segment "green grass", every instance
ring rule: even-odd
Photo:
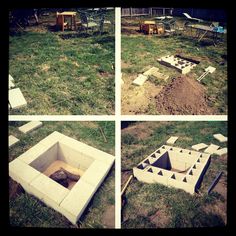
[[[114,155],[115,137],[114,135],[115,131],[115,126],[114,122],[64,122],[43,122],[43,126],[26,135],[19,132],[17,128],[26,122],[9,122],[9,133],[20,139],[20,142],[9,150],[9,161],[13,160],[47,136],[54,131],[58,131],[68,136],[76,139],[110,154]],[[68,228],[75,227],[62,215],[48,207],[31,195],[21,191],[20,193],[16,194],[9,199],[10,217],[10,223],[12,226],[33,227],[57,227]],[[115,204],[115,176],[114,165],[108,175],[94,196],[80,219],[78,223],[79,227],[84,228],[104,228],[103,221],[102,221],[105,210]],[[104,142],[104,139],[100,131],[99,127],[101,127],[108,142]],[[10,178],[9,185],[13,184],[13,182]]]
[[[160,227],[203,227],[224,226],[223,214],[227,212],[212,210],[208,212],[206,209],[221,206],[226,200],[224,196],[214,191],[207,195],[207,190],[215,177],[220,171],[223,171],[223,175],[227,180],[227,160],[223,160],[218,156],[212,155],[211,163],[204,177],[200,190],[200,194],[191,195],[181,189],[169,188],[160,184],[146,184],[134,179],[126,190],[127,204],[123,209],[123,215],[125,219],[124,224],[122,224],[122,228],[143,227],[153,228]],[[190,149],[192,145],[202,142],[208,144],[213,143],[225,148],[228,144],[218,142],[212,135],[216,133],[221,133],[227,136],[227,123],[215,121],[207,122],[185,122],[179,121],[177,122],[146,122],[147,137],[141,139],[141,134],[145,128],[145,122],[138,122],[132,125],[133,129],[122,130],[122,169],[127,169],[132,168],[155,150],[165,143],[170,136],[180,136],[174,146],[186,148]],[[166,221],[161,225],[154,224],[149,218],[158,211],[165,212]]]
[[[114,33],[109,29],[105,28],[105,33],[101,35],[89,33],[86,37],[83,32],[74,32],[70,31],[60,32],[55,32],[45,29],[37,31],[33,30],[38,27],[36,26],[22,32],[11,34],[9,38],[9,72],[15,80],[16,87],[20,88],[27,102],[27,107],[16,110],[11,110],[10,114],[26,114],[30,115],[39,114],[74,114],[78,115],[91,114],[114,114],[114,76],[114,57],[115,59]]]
[[[194,79],[197,79],[204,71],[208,66],[212,66],[216,68],[215,72],[206,76],[201,82],[205,86],[208,99],[208,105],[215,108],[215,114],[227,114],[227,61],[223,66],[218,63],[224,60],[220,56],[227,54],[227,45],[226,40],[215,46],[207,39],[200,43],[190,37],[189,34],[185,33],[179,36],[164,37],[160,37],[156,35],[150,36],[144,35],[142,34],[128,35],[124,33],[121,38],[122,62],[127,64],[126,68],[122,68],[123,78],[126,84],[126,78],[144,72],[146,66],[157,66],[161,72],[170,76],[170,78],[181,75],[176,70],[167,67],[158,63],[157,59],[163,56],[169,55],[180,54],[180,53],[189,57],[198,57],[200,64],[195,67],[188,75]],[[150,107],[155,106],[155,101],[150,101],[148,114],[156,114],[157,112]],[[149,81],[155,85],[159,85],[158,81],[152,80]],[[170,82],[170,79],[165,82],[161,83],[162,86]],[[129,24],[134,25],[132,21],[130,19]],[[132,86],[128,89],[132,91]],[[133,20],[138,22],[137,18]]]

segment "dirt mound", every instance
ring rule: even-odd
[[[181,115],[185,115],[214,114],[213,109],[207,105],[207,98],[205,94],[205,88],[200,83],[193,79],[187,77],[183,77],[173,78],[172,82],[164,87],[159,94],[155,97],[156,99],[157,111],[162,114]]]

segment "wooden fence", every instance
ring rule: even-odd
[[[121,11],[121,16],[124,17],[141,16],[157,16],[168,15],[172,15],[173,8],[122,8]]]

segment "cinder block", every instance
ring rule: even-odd
[[[216,151],[215,152],[214,154],[218,155],[222,155],[227,154],[227,148],[222,148]]]
[[[25,134],[29,133],[29,132],[34,130],[42,126],[42,122],[38,121],[32,121],[28,123],[27,123],[24,125],[18,128],[19,130],[20,131]]]
[[[139,86],[143,85],[143,83],[149,78],[146,76],[141,74],[131,83]]]
[[[10,135],[8,139],[9,145],[9,149],[11,147],[20,141],[19,139],[12,135]]]
[[[216,138],[219,142],[227,142],[227,137],[226,137],[221,134],[215,134],[213,135],[215,139]]]
[[[13,89],[9,90],[9,102],[11,106],[12,109],[15,109],[26,106],[27,104],[27,103],[20,89],[18,88]]]
[[[89,202],[96,190],[95,187],[86,182],[82,181],[84,180],[79,180],[72,189],[71,191],[60,204],[62,214],[63,213],[73,224],[77,224],[76,223],[87,206]]]
[[[209,146],[203,143],[198,143],[200,144],[193,145],[192,148],[193,149],[197,151],[198,151],[207,147]]]
[[[206,153],[212,154],[216,152],[219,148],[219,146],[214,144],[210,144],[204,151]]]
[[[174,136],[172,136],[165,142],[168,144],[173,144],[177,141],[178,137]]]

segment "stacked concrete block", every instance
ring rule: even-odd
[[[42,122],[38,121],[32,121],[28,123],[27,123],[24,125],[18,128],[19,130],[20,131],[25,134],[26,134],[42,126]]]
[[[140,181],[147,183],[158,183],[163,184],[167,186],[182,189],[191,194],[194,194],[199,187],[201,179],[202,179],[207,168],[210,163],[210,154],[203,153],[171,146],[163,145],[158,149],[143,160],[137,166],[133,168],[133,173],[136,178]]]
[[[62,214],[75,225],[91,199],[103,181],[110,169],[114,161],[114,156],[106,153],[76,140],[68,137],[58,132],[54,132],[52,133],[26,152],[21,155],[13,161],[9,163],[9,175],[16,181],[21,184],[26,191],[38,198],[46,204]],[[82,167],[84,171],[83,174],[71,189],[66,188],[53,180],[44,174],[43,173],[51,164],[58,160],[62,161],[74,168]]]

